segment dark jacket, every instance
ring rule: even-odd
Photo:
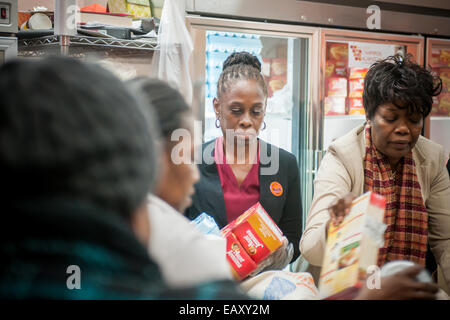
[[[299,256],[299,243],[302,231],[302,217],[299,170],[296,159],[294,155],[284,150],[271,145],[259,139],[260,143],[260,161],[259,172],[260,194],[260,203],[271,217],[294,247],[294,256],[292,262]],[[200,173],[200,180],[195,186],[195,193],[191,207],[187,209],[186,214],[188,218],[193,219],[203,212],[205,212],[213,217],[220,228],[228,224],[223,193],[216,165],[214,161],[214,146],[215,140],[203,144],[202,149],[202,161],[198,166]],[[261,174],[262,170],[266,169],[275,164],[270,160],[272,154],[276,155],[277,151],[279,155],[279,164],[277,172],[271,175]],[[277,197],[270,191],[270,184],[275,181],[280,183],[283,189],[282,195]]]
[[[229,280],[212,282],[189,288],[177,290],[169,289],[163,281],[157,266],[149,257],[146,249],[137,239],[131,229],[130,225],[119,216],[80,201],[60,199],[48,199],[21,203],[4,209],[5,216],[0,227],[0,256],[2,260],[0,267],[0,299],[162,299],[249,299],[236,286],[234,282]],[[68,266],[79,266],[79,289],[70,287],[76,284],[76,272]]]

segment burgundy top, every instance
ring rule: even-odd
[[[229,223],[235,219],[260,200],[259,175],[259,140],[258,143],[257,160],[239,187],[237,180],[229,164],[226,163],[226,157],[223,151],[223,140],[221,136],[215,140],[215,152],[214,157],[220,180],[224,198],[227,221]]]

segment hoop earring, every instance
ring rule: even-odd
[[[261,128],[262,131],[266,129],[266,123],[267,122],[263,121],[263,125],[264,125],[262,129]]]
[[[218,118],[216,118],[215,123],[216,128],[220,128],[220,119]]]

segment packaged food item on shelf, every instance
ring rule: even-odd
[[[324,258],[319,281],[319,294],[322,299],[350,299],[354,297],[361,286],[369,267],[377,265],[378,254],[379,248],[384,245],[384,234],[386,226],[383,222],[386,203],[386,199],[382,196],[371,192],[367,192],[353,201],[350,211],[346,216],[341,224],[337,225],[330,224],[328,234]]]
[[[432,48],[431,53],[431,64],[432,66],[436,66],[440,65],[440,52],[441,50],[437,48]]]
[[[339,61],[343,61],[348,60],[348,43],[334,42],[327,42],[327,58],[330,59],[334,59]]]
[[[440,49],[440,62],[439,60],[440,65],[445,66],[450,66],[450,49]]]
[[[334,97],[347,97],[347,78],[341,77],[332,77],[327,79],[326,96],[329,97],[333,96]]]
[[[326,62],[325,71],[325,75],[327,78],[332,77],[347,77],[348,59],[348,43],[327,42]]]
[[[450,116],[450,92],[445,92],[447,93],[442,93],[439,97],[439,103],[437,113],[437,115],[446,116]]]
[[[364,79],[351,79],[353,80],[349,80],[349,93],[348,97],[351,98],[362,98],[363,93],[364,89]]]
[[[439,75],[442,81],[443,88],[443,92],[449,92],[450,90],[450,68],[440,68],[439,71]]]
[[[324,107],[325,115],[345,115],[346,113],[346,98],[344,97],[325,97],[324,102]]]
[[[350,98],[349,101],[349,115],[364,115],[365,113],[364,107],[363,106],[363,102],[362,98]]]
[[[326,61],[325,72],[326,77],[347,77],[347,62],[345,61],[341,61],[333,59],[331,59]]]
[[[368,72],[368,68],[355,68],[353,67],[349,69],[349,80],[360,79],[364,79],[367,72]]]

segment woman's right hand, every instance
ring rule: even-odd
[[[419,265],[414,265],[394,274],[393,275],[381,278],[380,287],[379,289],[369,289],[364,285],[355,298],[355,300],[410,300],[414,299],[429,300],[434,300],[439,289],[437,285],[431,282],[427,283],[417,281],[415,277],[423,270],[423,267]]]
[[[356,197],[354,194],[350,193],[345,196],[335,201],[329,208],[329,212],[330,218],[327,223],[326,228],[328,234],[329,224],[332,223],[335,225],[338,225],[343,221],[345,217],[350,211],[351,205],[352,207],[352,202]]]

